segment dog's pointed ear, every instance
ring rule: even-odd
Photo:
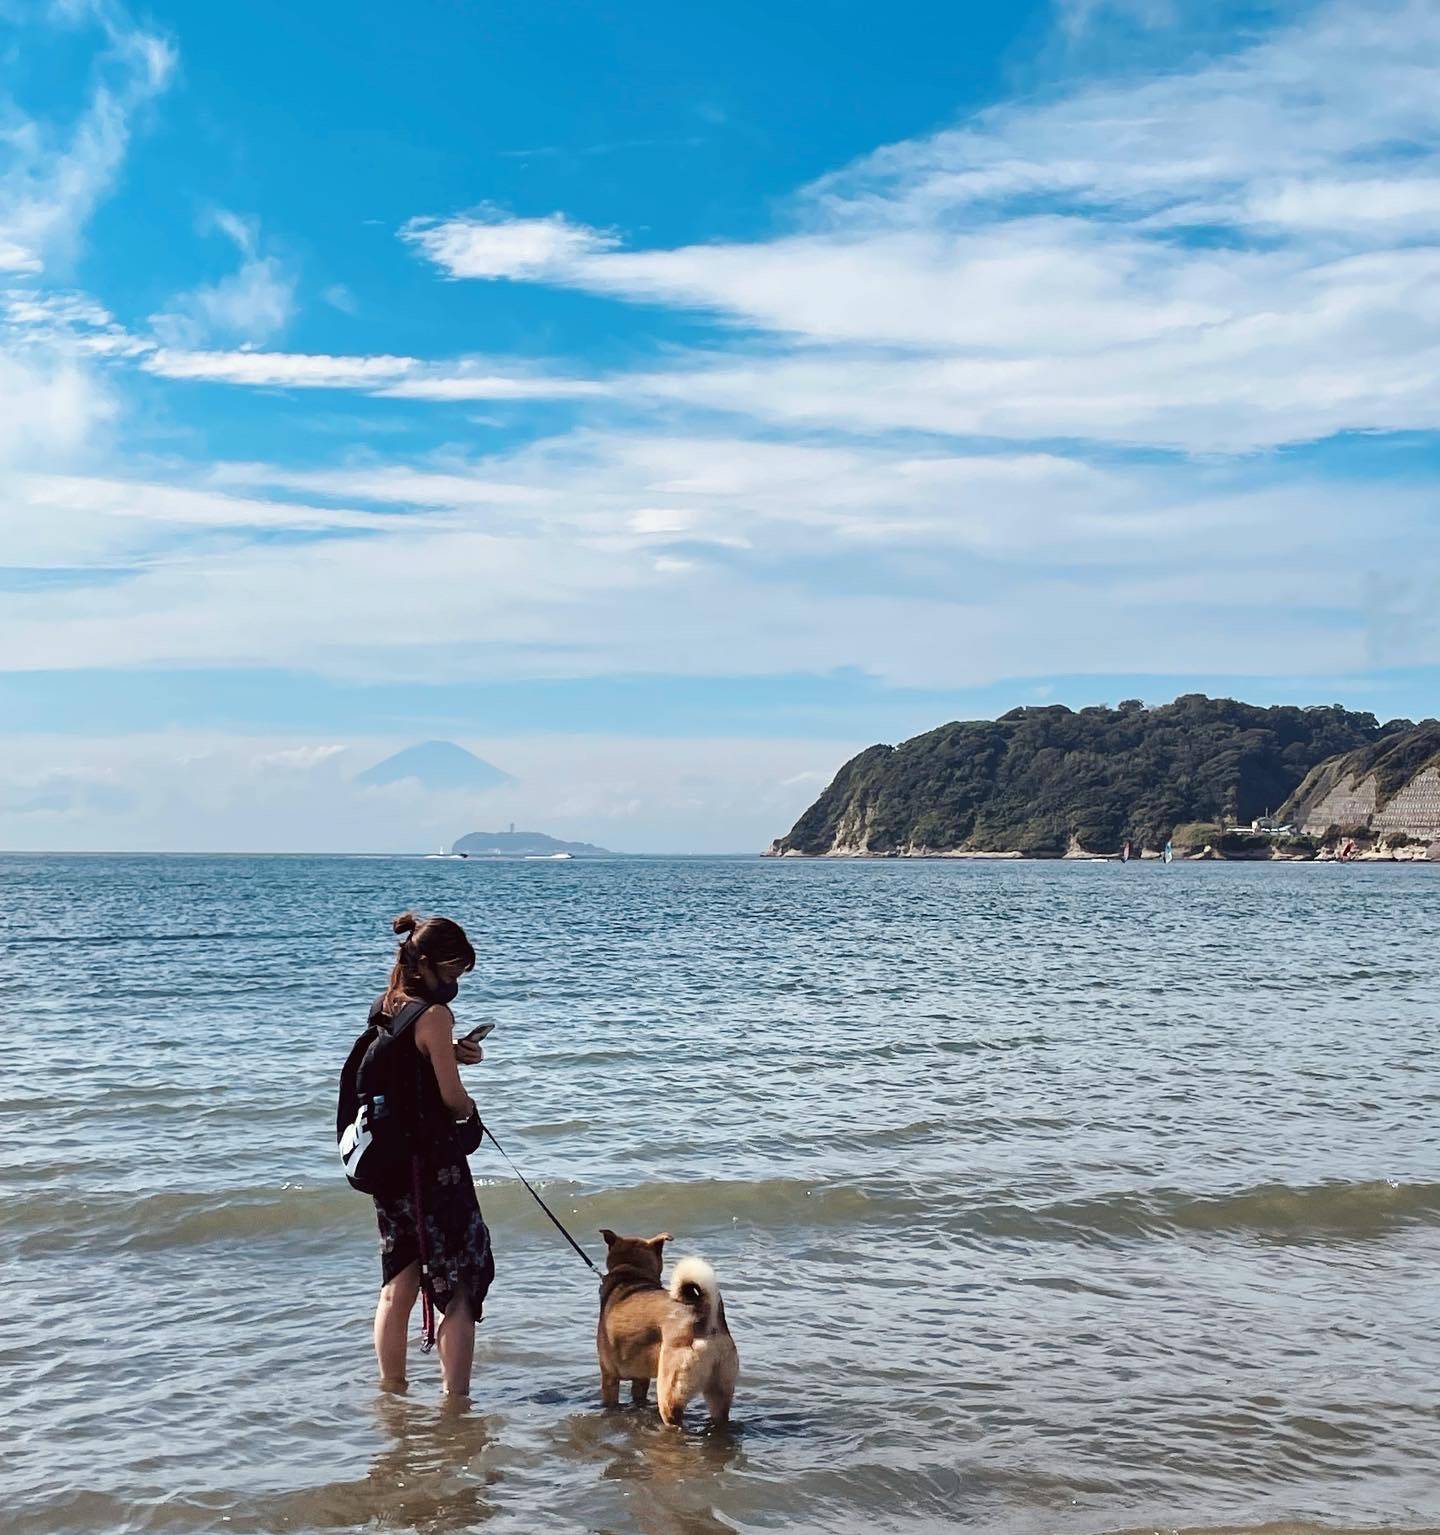
[[[649,1239],[645,1245],[657,1250],[661,1248],[668,1242],[672,1240],[671,1234],[667,1232],[655,1236]]]
[[[607,1248],[614,1245],[619,1239],[615,1232],[607,1228],[600,1228],[599,1233],[606,1244]]]

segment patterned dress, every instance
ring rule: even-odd
[[[419,1190],[429,1270],[429,1289],[434,1306],[443,1314],[459,1291],[466,1294],[477,1322],[495,1273],[490,1234],[482,1215],[466,1157],[460,1147],[453,1122],[441,1099],[432,1066],[415,1048],[412,1028],[406,1032],[418,1062],[421,1088],[419,1151]],[[382,1283],[388,1284],[420,1257],[413,1187],[391,1196],[375,1199],[381,1253]]]

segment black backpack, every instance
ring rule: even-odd
[[[341,1071],[336,1124],[337,1142],[348,1181],[357,1191],[379,1197],[388,1197],[406,1188],[420,1117],[420,1059],[408,1034],[430,1004],[424,1001],[409,1002],[391,1018],[386,1018],[378,1000],[371,1009],[366,1030],[355,1040]]]

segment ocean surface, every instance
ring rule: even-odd
[[[8,1535],[114,1532],[574,1531],[690,1535],[736,1531],[1039,1532],[1440,1526],[1440,866],[671,860],[469,863],[400,858],[84,857],[0,856],[0,1297],[0,1525]],[[595,1281],[489,1149],[472,1158],[500,1269],[479,1335],[473,1410],[443,1411],[435,1360],[412,1354],[408,1397],[377,1394],[369,1329],[379,1270],[371,1205],[342,1182],[332,1145],[335,1076],[393,955],[388,919],[407,905],[461,920],[482,957],[455,1007],[460,1023],[498,1022],[470,1086],[501,1140],[598,1258],[597,1226],[676,1236],[670,1254],[702,1253],[716,1266],[744,1368],[730,1432],[664,1431],[652,1410],[601,1411],[594,1357]]]

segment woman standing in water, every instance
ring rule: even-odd
[[[409,911],[393,921],[401,940],[386,990],[375,1010],[389,1020],[412,1002],[430,1004],[390,1047],[419,1057],[413,1063],[419,1083],[415,1175],[410,1189],[375,1201],[381,1241],[382,1288],[373,1325],[382,1389],[405,1390],[408,1320],[424,1283],[429,1301],[442,1314],[436,1337],[446,1396],[469,1397],[475,1326],[494,1275],[490,1236],[480,1210],[459,1132],[477,1112],[461,1081],[457,1065],[479,1063],[484,1053],[477,1043],[453,1040],[453,1016],[448,1005],[458,993],[459,978],[475,966],[475,953],[461,926],[443,916],[419,920]],[[422,1256],[428,1273],[422,1281]],[[417,1195],[421,1212],[417,1230]]]

